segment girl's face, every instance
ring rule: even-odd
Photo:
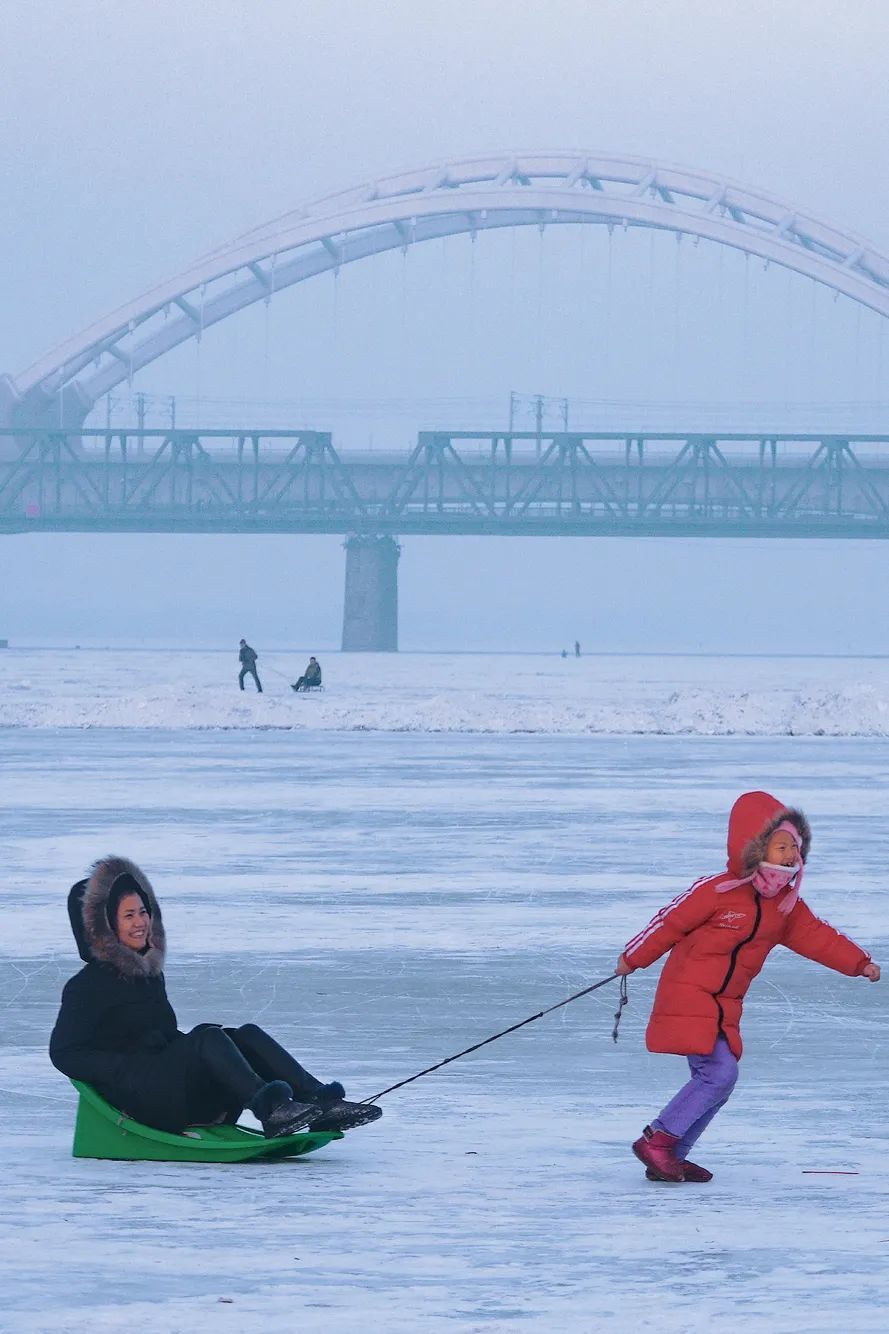
[[[770,864],[784,866],[793,866],[798,864],[800,860],[800,854],[796,843],[790,834],[784,831],[777,831],[771,835],[766,848],[764,860]]]
[[[116,928],[117,935],[122,944],[136,951],[143,949],[147,942],[150,929],[151,918],[139,894],[131,893],[121,899],[118,909]]]

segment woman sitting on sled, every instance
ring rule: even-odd
[[[72,928],[84,966],[64,987],[60,1011],[50,1041],[50,1060],[64,1075],[92,1085],[107,1102],[144,1124],[176,1134],[191,1125],[235,1122],[246,1106],[259,1119],[266,1137],[289,1135],[302,1130],[345,1130],[374,1120],[383,1114],[377,1106],[346,1102],[342,1084],[320,1082],[257,1025],[249,1024],[233,1029],[206,1023],[182,1034],[166,994],[164,976],[165,935],[159,905],[147,877],[131,861],[111,856],[96,863],[89,878],[73,885],[67,902]]]

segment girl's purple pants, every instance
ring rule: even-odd
[[[731,1051],[725,1038],[719,1037],[710,1055],[692,1055],[687,1058],[692,1077],[664,1108],[652,1124],[653,1128],[663,1130],[680,1137],[675,1149],[676,1157],[682,1161],[716,1114],[730,1097],[738,1077],[738,1062]]]

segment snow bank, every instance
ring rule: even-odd
[[[288,685],[302,670],[304,656],[260,655],[264,694],[237,690],[235,655],[207,652],[11,650],[0,655],[0,726],[17,728],[308,729],[345,731],[740,736],[777,735],[886,737],[889,733],[889,662],[877,659],[793,659],[594,657],[575,659],[497,655],[330,655],[323,658],[326,691],[296,696]]]

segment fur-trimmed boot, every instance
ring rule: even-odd
[[[644,1128],[642,1136],[632,1144],[632,1150],[635,1155],[658,1180],[680,1183],[684,1180],[683,1164],[675,1157],[675,1149],[680,1137],[663,1130],[655,1130],[649,1125]]]
[[[307,1127],[318,1115],[321,1109],[316,1102],[298,1102],[293,1100],[291,1086],[283,1081],[271,1081],[260,1088],[250,1105],[250,1109],[261,1122],[264,1136],[269,1139],[297,1133]]]
[[[372,1104],[358,1103],[346,1100],[344,1086],[337,1081],[332,1081],[314,1091],[311,1096],[321,1109],[321,1116],[309,1126],[311,1131],[347,1130],[379,1119],[382,1115],[382,1109]]]
[[[324,1110],[345,1099],[345,1088],[339,1081],[332,1081],[314,1090],[311,1094],[311,1100],[317,1103],[320,1108]]]

